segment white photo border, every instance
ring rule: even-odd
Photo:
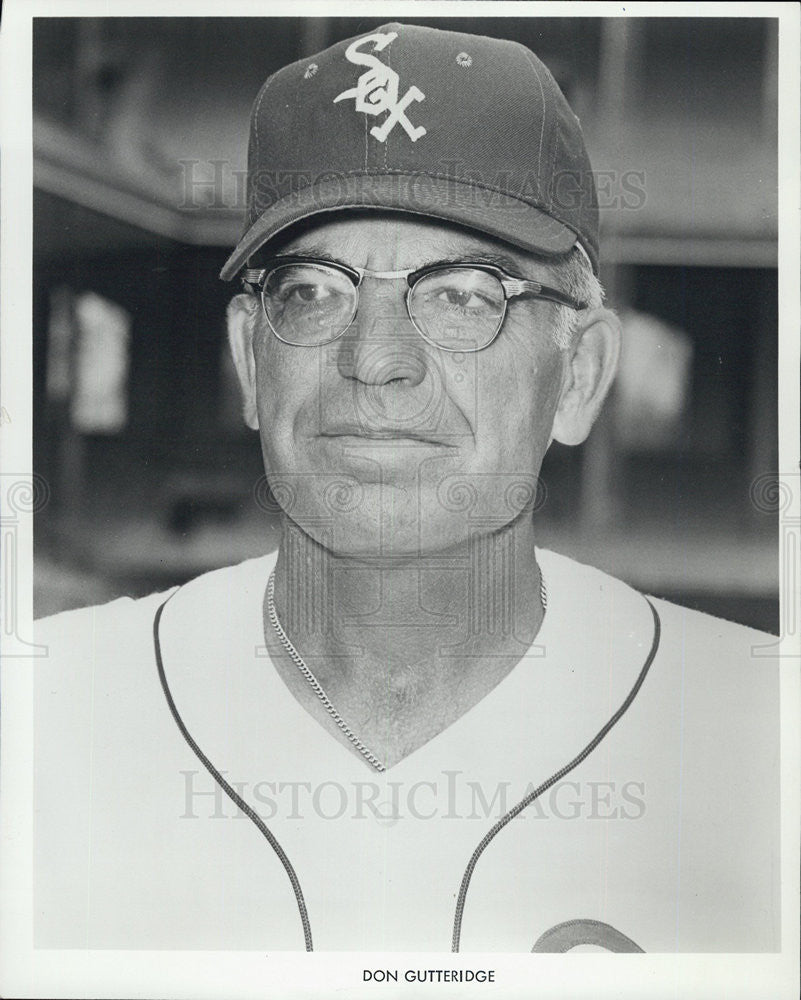
[[[33,948],[32,851],[32,681],[36,660],[22,656],[2,656],[0,889],[0,995],[19,997],[200,997],[415,996],[416,984],[363,984],[363,968],[495,969],[495,982],[472,987],[483,996],[582,996],[781,997],[798,996],[799,894],[799,727],[801,646],[798,635],[784,636],[781,688],[782,762],[782,953],[770,954],[645,954],[610,958],[605,955],[540,955],[533,984],[530,955],[517,954],[314,953],[118,951],[53,951]],[[799,500],[799,274],[801,270],[799,216],[799,8],[793,3],[717,4],[473,2],[469,0],[430,2],[269,2],[202,0],[125,0],[111,7],[106,0],[6,0],[0,32],[2,160],[0,329],[2,333],[0,459],[4,475],[24,480],[32,475],[31,327],[32,191],[31,51],[33,18],[53,16],[360,16],[447,16],[774,17],[779,21],[779,263],[780,476],[793,492],[790,516],[798,518]],[[33,515],[19,518],[11,546],[3,536],[3,582],[15,579],[15,594],[5,596],[2,613],[15,615],[22,636],[31,637]],[[780,600],[801,606],[798,565],[801,529],[795,527],[795,549],[781,546],[781,579],[793,581]],[[438,985],[436,997],[462,996],[465,986]]]

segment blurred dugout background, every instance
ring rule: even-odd
[[[249,109],[263,78],[280,66],[384,22],[386,18],[139,19],[37,19],[34,23],[34,470],[48,482],[51,498],[36,520],[35,611],[37,616],[126,594],[139,595],[270,549],[277,543],[276,520],[258,503],[261,460],[257,437],[240,423],[238,392],[224,346],[224,310],[233,289],[216,276],[238,236],[242,211]],[[777,24],[765,19],[411,18],[414,22],[513,38],[531,47],[550,66],[583,124],[598,183],[602,217],[602,277],[611,304],[625,317],[623,369],[606,413],[582,449],[553,448],[543,470],[545,500],[538,514],[542,543],[607,569],[646,591],[761,628],[778,630],[777,514],[769,502],[772,470],[777,469]]]

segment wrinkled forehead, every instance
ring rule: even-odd
[[[361,266],[378,256],[399,268],[413,268],[440,261],[470,260],[496,264],[509,271],[524,274],[551,274],[554,269],[554,262],[523,251],[502,240],[484,234],[477,230],[432,217],[392,211],[350,209],[316,215],[289,227],[263,247],[257,256],[256,261],[287,253],[333,258]]]

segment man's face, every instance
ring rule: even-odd
[[[498,529],[530,507],[561,391],[565,359],[551,340],[552,305],[538,300],[511,299],[501,331],[491,345],[476,353],[450,354],[426,342],[411,323],[405,307],[406,281],[366,277],[361,284],[357,316],[343,337],[322,347],[299,347],[282,343],[273,334],[260,310],[253,344],[258,419],[267,477],[282,507],[307,533],[336,552],[364,557],[433,554],[465,541],[473,531]],[[390,213],[361,213],[331,216],[281,244],[279,253],[327,258],[376,271],[415,269],[430,263],[457,260],[500,264],[516,276],[556,283],[546,267],[505,244],[451,225]]]

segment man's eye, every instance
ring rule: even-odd
[[[432,308],[438,308],[448,307],[467,310],[474,312],[489,312],[496,313],[502,304],[495,301],[493,297],[483,294],[475,289],[455,286],[441,286],[426,295]]]
[[[332,294],[332,290],[322,285],[316,284],[304,284],[294,286],[285,293],[287,298],[294,297],[304,302],[314,302],[328,297]]]
[[[323,282],[292,282],[283,286],[279,293],[279,300],[287,307],[294,306],[298,308],[314,306],[330,308],[339,306],[343,299],[343,290],[329,283]]]
[[[432,272],[422,277],[415,285],[415,290],[418,307],[434,311],[451,312],[459,310],[477,316],[483,314],[496,315],[504,309],[503,288],[492,274],[476,269],[454,267]]]
[[[440,300],[445,301],[450,305],[466,308],[486,308],[488,304],[484,298],[473,291],[469,290],[454,288],[445,288],[440,291],[439,296]]]
[[[349,293],[349,286],[346,278],[319,267],[304,265],[289,265],[279,267],[270,274],[265,284],[264,292],[266,297],[286,308],[334,307]]]

